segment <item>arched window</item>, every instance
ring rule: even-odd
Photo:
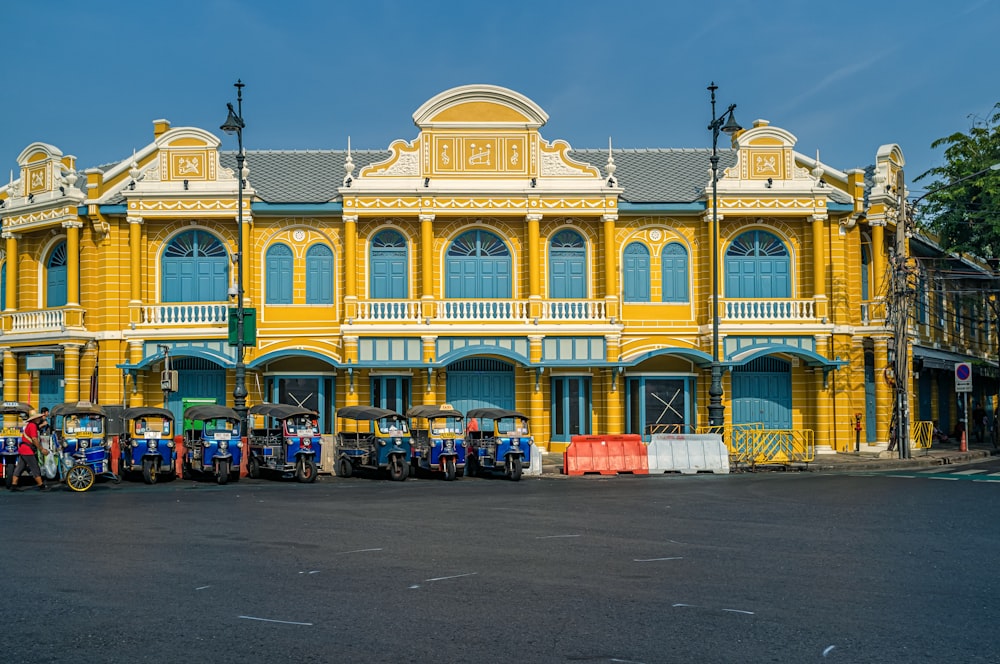
[[[391,228],[379,232],[372,238],[370,253],[370,298],[375,299],[406,299],[408,292],[408,266],[406,241],[402,234]]]
[[[46,264],[46,307],[60,307],[67,305],[67,252],[65,240],[54,247]]]
[[[229,257],[226,248],[218,238],[207,232],[199,230],[190,230],[179,234],[172,239],[165,249],[162,260],[163,283],[162,288],[162,302],[221,302],[227,299],[229,276]]]
[[[646,246],[638,242],[633,242],[624,249],[623,274],[623,302],[650,302],[650,255]]]
[[[568,229],[563,229],[554,235],[550,242],[550,279],[549,292],[551,298],[560,299],[586,299],[587,289],[586,249],[583,238],[575,231]]]
[[[871,259],[871,248],[867,239],[862,241],[861,248],[861,297],[862,301],[866,301],[870,300],[870,281]]]
[[[306,304],[316,304],[333,305],[333,254],[330,248],[322,244],[313,244],[306,252]]]
[[[688,256],[686,248],[678,242],[671,242],[662,251],[662,302],[689,302],[688,280]]]
[[[464,233],[454,240],[447,251],[446,262],[446,297],[475,299],[492,298],[510,298],[512,290],[511,285],[511,273],[512,263],[509,250],[502,240],[493,233],[483,230],[472,230]]]
[[[790,269],[788,250],[778,237],[769,232],[761,230],[751,230],[738,235],[730,245],[725,255],[725,296],[732,298],[789,298],[791,293],[789,273]]]
[[[265,259],[266,269],[266,304],[292,304],[293,290],[293,251],[285,244],[275,244],[268,249]]]

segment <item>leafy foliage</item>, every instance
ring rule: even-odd
[[[955,133],[932,142],[931,148],[945,147],[946,164],[923,173],[914,180],[933,178],[916,213],[919,224],[932,231],[948,251],[966,253],[985,259],[1000,259],[1000,171],[989,168],[1000,163],[1000,103],[996,103],[986,119],[976,119],[968,133]]]

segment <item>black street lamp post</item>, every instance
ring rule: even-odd
[[[233,393],[234,409],[240,418],[240,436],[246,436],[247,409],[246,400],[248,393],[246,383],[246,373],[244,361],[245,344],[244,339],[245,312],[244,303],[243,265],[243,201],[245,156],[242,139],[242,132],[245,126],[242,114],[242,89],[245,85],[239,79],[234,85],[237,89],[237,108],[234,112],[232,103],[227,103],[228,116],[225,122],[220,128],[227,134],[235,134],[238,140],[237,165],[238,198],[237,203],[237,252],[235,257],[237,276],[236,301],[236,351],[235,384]]]
[[[718,301],[719,295],[718,272],[718,197],[717,193],[718,163],[717,145],[720,132],[731,135],[743,129],[735,120],[733,112],[737,105],[733,104],[720,116],[716,118],[716,100],[715,93],[717,87],[713,81],[707,89],[711,92],[712,122],[707,128],[712,131],[712,154],[710,158],[712,178],[712,215],[711,244],[712,296],[711,300],[712,312],[712,357],[708,412],[709,427],[724,427],[725,410],[722,400],[723,393],[722,382],[722,369],[719,352],[719,312]]]

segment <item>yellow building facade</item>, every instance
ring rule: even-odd
[[[509,89],[477,84],[444,91],[415,110],[416,136],[375,151],[247,151],[244,173],[213,132],[155,120],[151,143],[112,166],[83,168],[53,145],[32,142],[17,158],[18,175],[0,190],[3,237],[2,307],[3,398],[41,405],[92,398],[109,405],[166,405],[180,415],[189,397],[232,404],[236,358],[228,337],[238,263],[242,265],[245,300],[257,333],[245,356],[250,404],[276,400],[317,409],[325,434],[335,432],[337,407],[369,403],[403,412],[412,405],[450,403],[461,410],[484,406],[516,408],[530,416],[537,444],[561,451],[575,434],[690,430],[706,424],[713,336],[712,221],[718,220],[718,335],[727,423],[811,431],[820,451],[854,451],[856,414],[861,414],[863,447],[886,446],[894,392],[882,375],[891,358],[893,333],[885,315],[900,193],[892,188],[905,161],[897,145],[860,158],[869,167],[842,171],[796,151],[794,135],[758,119],[721,151],[717,209],[713,212],[708,149],[573,149],[564,141],[543,138],[547,114],[531,100]],[[931,370],[946,374],[951,355],[988,365],[996,330],[974,330],[948,338],[914,312],[913,334],[929,365],[912,383],[912,412],[923,413],[926,390],[934,419],[955,409],[946,381],[928,382]],[[945,315],[961,306],[922,284],[920,311]],[[180,374],[177,393],[161,392],[160,374],[168,364]],[[996,392],[991,372],[979,384],[980,398]],[[237,209],[239,176],[245,183],[242,212]],[[243,261],[236,261],[237,233],[242,233]]]

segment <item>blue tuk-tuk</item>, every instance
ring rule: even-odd
[[[239,417],[235,410],[221,405],[200,405],[189,407],[184,413],[185,422],[190,421],[192,426],[184,432],[184,453],[182,457],[182,477],[189,480],[195,473],[213,475],[219,484],[223,485],[230,481],[238,481],[242,444]]]
[[[12,401],[0,403],[0,415],[8,417],[3,419],[12,419],[17,418],[17,423],[9,426],[5,425],[0,433],[0,461],[2,468],[4,481],[7,488],[11,488],[14,472],[19,455],[18,451],[26,418],[33,409],[28,403]]]
[[[438,405],[425,405],[412,407],[406,412],[410,422],[410,431],[413,450],[412,464],[414,469],[442,473],[447,481],[453,480],[464,469],[466,462],[466,451],[464,437],[464,415],[448,404]]]
[[[361,468],[387,472],[391,480],[402,481],[408,476],[412,449],[407,421],[403,415],[391,410],[370,406],[349,406],[337,410],[338,419],[354,421],[354,431],[346,431],[339,426],[335,452],[336,474],[340,477],[350,477]]]
[[[295,477],[299,482],[308,483],[314,482],[321,465],[321,440],[317,425],[318,412],[307,408],[282,404],[259,404],[250,408],[249,414],[263,416],[264,424],[263,428],[251,428],[248,440],[247,460],[248,474],[251,478],[258,478],[264,470],[277,473],[284,477]]]
[[[174,416],[170,409],[148,406],[127,408],[123,413],[124,431],[120,440],[120,474],[124,476],[129,472],[141,469],[143,479],[146,484],[155,484],[161,474],[175,476],[176,458]]]
[[[88,402],[56,404],[50,411],[54,441],[57,452],[59,478],[73,491],[80,492],[89,490],[94,484],[97,477],[104,477],[120,483],[120,477],[111,471],[110,441],[106,437],[106,426],[107,415],[102,406]]]
[[[530,463],[530,447],[533,441],[528,427],[529,417],[517,411],[497,408],[480,408],[471,410],[466,413],[467,420],[477,419],[492,421],[493,430],[471,431],[467,433],[468,454],[466,468],[469,474],[476,475],[489,472],[502,471],[507,478],[517,481],[522,477],[524,464]]]

